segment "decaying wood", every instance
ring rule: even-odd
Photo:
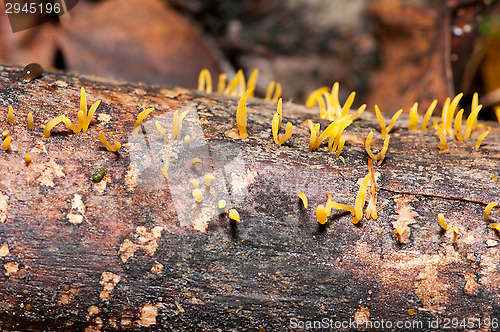
[[[10,330],[112,330],[117,329],[210,330],[285,330],[323,320],[334,327],[344,322],[361,321],[422,324],[420,330],[439,330],[452,317],[482,327],[500,317],[499,235],[482,219],[486,203],[500,200],[498,161],[500,157],[500,127],[495,123],[479,150],[473,150],[479,131],[463,144],[450,140],[448,153],[440,153],[433,130],[408,132],[408,118],[401,118],[391,132],[390,147],[383,165],[375,165],[378,195],[378,219],[352,224],[350,215],[335,210],[324,228],[316,222],[316,206],[326,203],[326,193],[331,193],[335,202],[354,205],[359,180],[367,174],[367,157],[363,137],[374,131],[374,150],[383,146],[375,116],[366,113],[345,131],[344,162],[323,147],[310,153],[307,118],[326,126],[315,111],[285,102],[282,123],[293,122],[294,135],[279,148],[272,140],[271,121],[276,104],[258,99],[248,99],[248,139],[232,139],[238,98],[151,86],[107,81],[51,72],[29,83],[22,82],[20,68],[3,67],[0,75],[1,131],[8,129],[12,138],[11,149],[0,153],[0,328]],[[89,104],[102,100],[88,131],[75,134],[62,124],[57,125],[49,138],[41,137],[45,123],[63,113],[76,123],[80,88],[86,88]],[[156,120],[170,133],[173,111],[190,111],[184,120],[182,136],[192,136],[187,150],[183,141],[166,143],[155,127]],[[240,222],[230,222],[227,215],[214,207],[220,197],[239,212]],[[109,142],[120,141],[123,147],[115,153],[107,151],[99,141],[98,132],[103,130]],[[138,112],[154,106],[136,137],[131,133]],[[460,233],[444,232],[437,222],[437,213],[443,213],[449,225],[457,226]],[[202,203],[194,202],[190,178],[198,179],[204,198]],[[309,197],[309,208],[305,210],[296,195],[302,191]],[[7,123],[7,106],[14,106],[16,123]],[[27,112],[34,113],[35,130],[27,130]],[[105,168],[106,174],[100,182],[92,182],[92,175]],[[205,173],[216,175],[209,189],[203,183]],[[160,172],[169,154],[168,181]],[[28,152],[33,158],[29,165],[23,160]],[[493,210],[492,221],[500,219],[500,213]],[[403,231],[399,238],[394,235],[394,226]],[[192,158],[203,160],[192,167]]]

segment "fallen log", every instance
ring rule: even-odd
[[[448,141],[448,151],[440,151],[434,130],[408,131],[408,117],[401,117],[391,131],[389,149],[382,164],[369,167],[364,138],[374,131],[374,150],[381,149],[380,127],[374,114],[365,112],[344,131],[346,142],[339,159],[324,145],[311,152],[308,118],[324,127],[331,122],[319,118],[318,112],[290,103],[283,104],[283,118],[293,124],[293,136],[280,146],[273,142],[271,123],[277,103],[250,97],[247,102],[248,139],[240,139],[234,121],[239,98],[182,89],[112,81],[51,71],[30,82],[23,82],[21,69],[3,65],[0,76],[1,130],[9,130],[10,146],[0,152],[0,326],[4,330],[58,331],[97,330],[282,330],[318,327],[338,330],[396,328],[427,330],[496,328],[500,312],[498,233],[483,219],[486,204],[500,199],[499,143],[500,131],[498,124],[488,123],[491,131],[477,151],[474,147],[480,131],[464,142]],[[327,205],[327,193],[336,202],[354,206],[360,181],[373,170],[368,198],[376,196],[377,218],[351,223],[352,218],[347,211],[333,210],[324,226],[317,221],[317,205]],[[90,104],[101,100],[87,131],[76,132],[59,122],[44,136],[47,123],[63,114],[75,124],[83,86]],[[99,140],[100,131],[110,143],[119,142],[122,148],[110,152]],[[150,107],[155,107],[139,126],[138,114]],[[225,210],[236,209],[240,221],[231,220]],[[449,228],[445,231],[436,216],[442,212]],[[300,191],[308,197],[307,209],[297,195]],[[35,128],[28,129],[28,115],[31,111]],[[178,129],[181,141],[169,136]],[[490,218],[497,221],[500,216],[494,209]],[[9,118],[7,107],[13,106],[13,113]],[[208,186],[206,174],[213,174]]]

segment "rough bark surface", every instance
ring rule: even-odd
[[[367,158],[363,137],[375,131],[374,150],[382,146],[378,123],[372,114],[364,114],[347,129],[342,161],[324,147],[309,153],[307,119],[327,125],[314,111],[286,102],[283,108],[283,122],[293,122],[294,135],[279,148],[272,140],[271,123],[276,104],[251,97],[248,102],[248,139],[235,139],[234,123],[238,98],[91,78],[52,72],[27,84],[21,80],[21,68],[3,67],[0,74],[0,130],[9,129],[12,140],[9,151],[0,150],[0,328],[8,330],[60,331],[129,329],[176,330],[284,330],[322,320],[334,327],[343,322],[370,320],[374,325],[383,321],[423,324],[417,330],[444,330],[453,318],[483,328],[500,318],[500,254],[498,234],[482,219],[486,203],[499,200],[500,127],[489,123],[492,128],[479,150],[473,149],[480,130],[464,143],[450,142],[448,153],[440,153],[434,131],[408,131],[408,118],[400,118],[391,132],[389,151],[382,166],[376,165],[379,217],[352,225],[350,214],[335,210],[324,228],[316,222],[316,206],[326,203],[327,192],[337,202],[354,205],[360,179],[367,174]],[[48,120],[65,113],[75,124],[81,86],[86,88],[89,104],[102,100],[88,131],[75,134],[62,124],[55,126],[49,139],[41,136]],[[154,122],[158,121],[170,133],[173,111],[190,110],[183,122],[182,141],[165,143]],[[240,213],[241,220],[233,223],[216,205],[221,198]],[[120,141],[123,147],[115,153],[107,151],[99,141],[98,132],[103,131],[110,142]],[[138,112],[154,106],[135,137],[131,132]],[[457,226],[460,233],[444,232],[437,221],[437,213],[443,213],[449,225]],[[195,203],[189,178],[198,179],[204,202]],[[304,209],[296,194],[302,191],[309,197],[309,209]],[[168,152],[170,157],[167,181],[160,173]],[[16,123],[7,122],[7,107],[13,105]],[[27,130],[27,112],[34,115],[35,130]],[[106,174],[100,182],[93,182],[92,175],[105,168]],[[204,175],[210,172],[215,176],[209,188],[204,185]],[[404,231],[400,239],[393,234],[394,226]],[[187,150],[183,142],[186,133],[192,137]],[[25,163],[25,154],[31,153],[32,163]],[[500,220],[500,214],[493,210],[492,219]],[[203,160],[193,165],[192,158]]]

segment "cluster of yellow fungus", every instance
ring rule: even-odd
[[[345,115],[331,122],[329,126],[319,135],[320,124],[315,124],[310,120],[308,120],[308,124],[310,132],[309,151],[317,150],[326,138],[329,138],[328,147],[329,152],[333,152],[337,151],[336,157],[339,157],[345,143],[345,139],[342,135],[344,130],[352,123],[352,115]]]
[[[287,122],[285,134],[281,135],[279,135],[279,130],[281,125],[282,119],[282,99],[280,98],[277,105],[277,111],[274,115],[272,121],[272,129],[273,139],[276,144],[280,146],[287,140],[292,136],[292,130],[293,126],[292,126],[291,122]]]
[[[252,97],[254,93],[258,75],[258,69],[254,69],[246,82],[243,71],[241,69],[237,71],[235,76],[226,86],[227,78],[227,74],[221,73],[219,77],[217,89],[217,93],[241,97],[246,91],[251,90],[249,96]],[[212,93],[213,89],[212,78],[208,69],[202,69],[198,78],[198,91]],[[279,90],[275,92],[276,102],[281,94],[281,86],[278,82]],[[274,86],[270,89],[274,91]]]
[[[355,92],[352,92],[347,99],[343,106],[341,106],[338,95],[339,91],[339,83],[335,82],[330,93],[328,93],[328,89],[325,87],[320,88],[312,92],[307,99],[305,105],[308,107],[313,107],[317,102],[320,109],[320,117],[323,119],[334,120],[345,116],[349,114],[349,111],[353,103],[355,96]],[[351,119],[352,120],[356,119],[366,108],[366,103],[360,107],[358,109]]]
[[[455,237],[459,232],[458,226],[452,226],[450,227],[446,222],[443,214],[439,212],[438,217],[438,222],[441,227],[444,231],[452,230],[454,234]]]
[[[106,139],[103,132],[101,130],[99,133],[99,138],[101,142],[106,148],[108,151],[115,152],[121,148],[121,143],[117,141],[114,142],[114,146],[111,145]]]
[[[380,110],[378,106],[376,104],[375,107],[375,112],[381,128],[381,136],[382,138],[386,138],[390,131],[394,126],[397,120],[402,113],[404,111],[401,109],[394,114],[390,121],[389,125],[387,126],[386,126]]]
[[[141,125],[146,116],[150,114],[154,109],[155,108],[149,108],[141,112],[137,115],[137,119],[135,120],[134,127],[132,133],[135,136],[139,135],[138,134],[139,128]]]
[[[373,138],[373,133],[371,130],[369,134],[366,138],[365,141],[365,149],[369,157],[374,161],[379,161],[378,165],[381,165],[384,159],[385,159],[385,155],[388,149],[388,147],[390,138],[389,134],[384,140],[383,147],[377,155],[374,155],[371,149],[371,142]]]

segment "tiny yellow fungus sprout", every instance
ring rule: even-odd
[[[265,100],[273,100],[271,101],[277,102],[280,97],[282,92],[282,88],[280,83],[276,83],[275,81],[271,81],[268,86],[266,91]],[[273,92],[274,90],[274,94],[273,96]]]
[[[375,104],[375,112],[381,128],[381,137],[384,138],[388,135],[391,129],[392,129],[400,115],[402,114],[403,110],[401,109],[393,115],[389,124],[386,128],[385,123],[385,122],[381,114],[379,107]]]
[[[193,178],[191,178],[190,177],[189,182],[193,185],[194,189],[199,189],[199,185],[197,180]]]
[[[409,129],[410,131],[414,131],[418,130],[418,104],[416,101],[411,108],[409,114],[410,114]]]
[[[85,89],[82,86],[81,90],[80,103],[80,109],[82,112],[83,117],[78,116],[78,120],[83,119],[82,123],[79,122],[79,123],[78,127],[82,129],[82,131],[86,132],[93,118],[95,112],[97,108],[100,104],[101,100],[96,101],[91,107],[90,110],[87,110],[87,102]]]
[[[355,213],[354,217],[351,222],[354,224],[356,224],[360,221],[363,216],[363,207],[365,203],[365,200],[368,183],[371,177],[371,172],[369,172],[363,179],[360,186],[358,193],[356,197],[355,206]]]
[[[247,130],[246,108],[246,101],[250,94],[252,93],[253,89],[251,89],[246,91],[240,99],[239,102],[237,109],[236,116],[236,120],[237,126],[239,133],[240,138],[244,139],[248,137]]]
[[[75,133],[77,133],[81,131],[83,129],[80,127],[78,127],[72,124],[71,120],[65,116],[63,116],[62,122],[70,129]]]
[[[238,70],[234,78],[228,84],[224,92],[225,94],[235,96],[239,96],[241,97],[246,90],[246,84],[244,76],[242,69]]]
[[[497,231],[500,231],[500,223],[493,223],[489,224],[489,227]]]
[[[281,135],[280,139],[279,140],[278,145],[281,146],[285,141],[289,139],[292,135],[293,126],[291,122],[287,122],[285,133],[286,134]]]
[[[317,129],[319,126],[319,124],[313,128],[310,128],[310,138],[309,147],[309,151],[313,151],[314,147],[315,148],[317,137]]]
[[[231,220],[237,221],[241,220],[240,219],[239,213],[234,209],[233,209],[229,210],[229,211],[228,215]]]
[[[309,208],[308,207],[308,200],[306,196],[303,192],[299,192],[298,195],[299,198],[302,202],[305,209]]]
[[[477,150],[480,148],[481,143],[485,137],[489,134],[490,131],[487,131],[483,133],[478,137],[475,147],[476,151]]]
[[[190,135],[186,135],[184,138],[184,147],[186,150],[189,149],[190,139]]]
[[[2,145],[2,150],[6,151],[8,150],[10,146],[11,140],[12,139],[10,135],[8,136],[4,139],[4,141]]]
[[[205,186],[209,187],[211,184],[211,180],[216,178],[215,177],[213,174],[209,173],[205,175]]]
[[[441,127],[439,125],[437,128],[437,132],[439,136],[440,140],[440,143],[438,143],[438,146],[441,151],[444,151],[448,149],[447,140]]]
[[[365,141],[365,149],[371,159],[375,160],[375,157],[370,147],[371,142],[373,138],[373,133],[371,130],[369,134],[366,138]]]
[[[438,215],[438,219],[439,225],[444,229],[442,230],[446,231],[450,228],[447,224],[444,218],[444,215],[440,213]]]
[[[325,224],[327,220],[327,213],[325,209],[324,205],[320,204],[317,208],[316,215],[318,223],[323,224]]]
[[[336,157],[339,158],[345,144],[346,139],[345,137],[341,137],[338,144],[337,149]]]
[[[484,214],[484,221],[486,221],[490,220],[489,216],[491,212],[491,211],[494,207],[498,205],[498,203],[496,202],[491,202],[486,206]]]
[[[248,79],[246,88],[247,90],[252,89],[252,91],[250,95],[250,97],[253,97],[254,95],[256,84],[257,79],[259,71],[258,69],[254,69]]]
[[[218,203],[218,208],[220,209],[224,209],[226,206],[226,201],[224,200],[219,200]]]
[[[474,125],[477,120],[477,118],[478,114],[482,107],[482,105],[478,105],[469,115],[466,122],[466,129],[464,137],[466,139],[470,138]]]
[[[454,99],[451,102],[449,106],[448,111],[446,126],[446,133],[451,136],[453,135],[452,121],[453,121],[455,111],[461,98],[463,97],[463,93],[459,93],[461,94],[456,95]]]
[[[387,130],[387,134],[389,134],[389,133],[394,126],[396,122],[399,117],[403,112],[403,109],[401,109],[395,113],[391,119],[390,123],[389,124],[386,129]],[[382,136],[382,138],[385,138],[385,136]]]
[[[108,151],[115,152],[121,148],[121,143],[117,141],[114,142],[114,146],[111,145],[106,139],[103,132],[101,130],[99,133],[99,138],[101,142],[106,148]]]
[[[202,163],[202,160],[198,158],[193,158],[191,162],[191,168],[194,169],[196,167],[196,163]]]
[[[461,109],[457,114],[455,118],[454,125],[455,133],[456,137],[459,142],[463,142],[462,129],[462,119],[464,111],[464,109]]]
[[[153,108],[149,108],[139,113],[135,122],[133,130],[133,135],[136,136],[138,135],[139,128],[141,125],[145,117],[149,114],[155,109]]]
[[[26,163],[30,163],[31,161],[31,155],[30,154],[26,154],[25,161],[26,159]]]
[[[278,145],[278,134],[279,130],[282,120],[282,101],[281,97],[278,101],[277,107],[277,111],[274,115],[272,121],[272,130],[273,138],[274,142]]]
[[[59,123],[62,122],[65,117],[65,115],[62,115],[58,117],[53,119],[48,122],[44,129],[44,134],[43,136],[47,138],[50,137],[50,132],[53,127]]]
[[[8,130],[4,130],[2,133],[2,135],[4,138],[10,136],[10,131]]]
[[[168,179],[168,171],[170,164],[170,155],[166,153],[164,163],[162,167],[162,173],[167,181]]]
[[[326,92],[328,92],[328,87],[322,87],[318,89],[309,94],[309,95],[306,101],[305,106],[311,108],[309,107],[313,107],[316,103],[317,102],[319,103],[322,98],[323,94]]]
[[[444,103],[441,116],[442,120],[442,124],[441,124],[444,135],[447,131],[447,125],[449,112],[448,111],[450,107],[451,100],[448,96],[448,98],[446,98],[445,103]]]
[[[171,139],[176,140],[181,140],[182,122],[184,118],[187,114],[188,114],[189,110],[187,110],[183,112],[179,115],[177,110],[176,110],[173,115],[172,128]]]
[[[381,165],[383,161],[385,158],[386,153],[388,149],[390,137],[390,135],[388,135],[384,140],[383,146],[380,152],[376,155],[374,160],[378,160],[378,165]]]
[[[494,110],[498,123],[500,123],[500,106],[496,106],[494,109]]]
[[[165,129],[162,127],[160,123],[156,120],[155,123],[155,125],[157,129],[163,137],[165,143],[169,141],[168,136]]]
[[[208,93],[212,93],[212,78],[209,70],[207,69],[202,69],[200,72],[198,79],[198,91],[202,92],[205,91]]]
[[[223,73],[221,73],[220,75],[219,73],[218,85],[217,92],[221,94],[223,94],[225,90],[226,86],[227,78],[227,74]]]
[[[195,198],[196,202],[202,202],[203,198],[203,194],[201,190],[202,189],[194,189],[192,192],[193,197]]]
[[[427,129],[427,124],[432,115],[435,108],[437,104],[437,99],[435,99],[428,108],[424,116],[424,117],[421,128],[422,131],[426,131]]]
[[[30,130],[34,129],[34,121],[33,116],[31,112],[29,112],[27,117],[28,121],[28,129]]]
[[[15,119],[12,106],[9,106],[8,113],[8,121],[10,124],[14,124],[15,123]]]

